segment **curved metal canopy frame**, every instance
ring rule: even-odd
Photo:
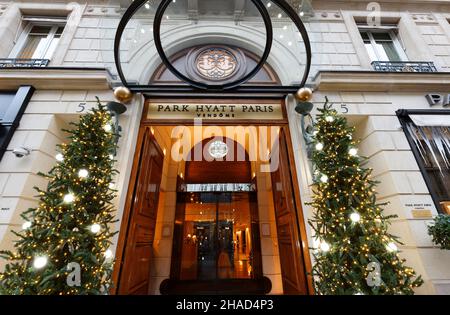
[[[126,11],[120,22],[115,36],[114,49],[115,62],[118,74],[124,86],[135,92],[146,92],[165,91],[172,94],[181,93],[199,93],[207,91],[212,92],[229,92],[234,93],[242,91],[248,93],[291,93],[304,86],[308,78],[311,66],[312,53],[310,41],[305,27],[300,18],[288,3],[284,0],[270,0],[280,7],[295,24],[300,33],[304,43],[306,52],[306,65],[303,77],[301,83],[295,86],[262,87],[262,86],[255,87],[247,86],[241,86],[256,75],[264,65],[270,53],[273,40],[273,32],[271,19],[263,3],[259,0],[251,0],[258,10],[263,18],[266,30],[266,46],[264,52],[255,68],[243,77],[235,81],[221,85],[210,85],[192,80],[178,71],[169,60],[165,53],[161,43],[160,32],[160,25],[165,12],[172,0],[162,0],[156,12],[154,21],[153,34],[155,46],[162,61],[169,70],[177,77],[181,80],[189,84],[192,88],[186,88],[186,86],[163,86],[139,85],[131,84],[127,81],[121,65],[120,52],[120,44],[122,36],[127,25],[134,15],[148,0],[135,0]]]
[[[262,3],[258,0],[251,0],[256,7],[263,18],[266,31],[266,40],[265,49],[261,58],[256,66],[245,76],[239,79],[229,83],[221,85],[210,85],[192,80],[176,69],[169,60],[165,53],[161,43],[160,32],[160,27],[162,19],[167,8],[173,0],[162,0],[157,10],[154,21],[153,34],[155,45],[159,55],[163,62],[170,71],[181,80],[197,88],[209,90],[221,91],[237,87],[254,77],[264,65],[269,55],[272,46],[273,38],[272,23],[269,14]]]

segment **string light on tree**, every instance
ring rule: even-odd
[[[356,212],[355,212],[351,214],[350,217],[351,221],[355,223],[359,222],[361,218],[360,214]]]
[[[334,117],[332,116],[326,116],[325,119],[326,122],[330,122],[328,123],[334,122]]]
[[[36,269],[41,269],[47,265],[48,261],[48,257],[46,256],[36,256],[33,261],[33,267]]]
[[[55,159],[59,162],[60,162],[64,161],[64,157],[63,154],[59,153],[57,155],[56,153]]]
[[[80,169],[78,173],[78,177],[82,179],[84,179],[88,177],[89,175],[89,174],[88,170],[84,169]]]
[[[386,245],[386,249],[390,252],[397,252],[398,250],[398,248],[396,244],[392,242],[390,242]]]
[[[112,127],[111,124],[108,124],[104,125],[103,129],[107,132],[111,132],[112,131]]]
[[[323,150],[324,147],[322,143],[317,143],[315,147],[317,151],[319,151]]]
[[[91,232],[95,234],[99,233],[101,229],[101,226],[99,224],[95,223],[91,225],[90,228]]]
[[[323,252],[328,252],[330,250],[330,246],[327,242],[323,241],[320,244],[320,250]]]
[[[320,178],[320,181],[323,183],[327,183],[329,179],[327,175],[323,174]]]
[[[358,150],[355,148],[350,148],[349,151],[349,155],[352,156],[356,156],[358,154]]]
[[[70,203],[74,202],[75,198],[74,194],[70,193],[69,193],[65,195],[63,199],[65,203]]]
[[[29,221],[27,221],[22,224],[22,229],[25,230],[29,229],[32,225],[33,224]]]
[[[113,257],[113,253],[111,249],[109,249],[105,251],[104,255],[105,259],[109,260],[110,259]]]

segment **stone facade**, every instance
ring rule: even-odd
[[[397,24],[402,47],[410,60],[433,62],[439,72],[430,74],[402,73],[388,76],[380,75],[374,72],[356,23],[368,16],[367,1],[329,1],[313,0],[313,17],[305,18],[313,53],[312,67],[308,83],[316,90],[313,101],[319,107],[327,96],[339,110],[346,106],[345,114],[351,123],[357,127],[357,137],[361,139],[360,152],[369,158],[375,179],[381,181],[378,190],[380,201],[390,201],[385,212],[398,215],[392,227],[392,233],[401,237],[405,245],[401,246],[401,254],[416,271],[424,277],[425,284],[416,291],[420,294],[450,294],[450,252],[438,249],[427,234],[427,225],[431,218],[419,219],[413,217],[408,203],[429,203],[433,216],[437,214],[429,192],[395,112],[399,109],[430,109],[425,94],[432,93],[450,94],[450,61],[450,1],[381,1],[381,21]],[[13,237],[9,230],[19,228],[22,223],[19,213],[36,204],[34,186],[45,187],[45,182],[35,173],[50,169],[54,161],[55,145],[66,140],[60,129],[76,118],[83,104],[88,108],[95,103],[95,95],[105,102],[113,99],[111,87],[119,84],[114,63],[113,46],[116,29],[125,7],[132,1],[85,1],[79,4],[71,1],[0,1],[0,58],[8,58],[23,27],[20,22],[22,15],[58,15],[70,13],[64,32],[50,63],[50,67],[63,67],[58,70],[0,70],[0,90],[16,88],[25,83],[35,86],[36,90],[0,164],[0,249],[11,248]],[[127,39],[122,46],[124,69],[128,77],[139,82],[148,82],[160,62],[152,41],[136,36],[143,27],[150,32],[151,23],[143,18],[132,21],[127,31]],[[301,73],[294,70],[303,68],[304,52],[294,41],[299,41],[298,31],[281,20],[274,23],[274,44],[268,62],[285,85],[300,81]],[[117,216],[120,220],[123,210],[144,100],[141,96],[136,96],[120,120],[124,132],[119,144]],[[258,54],[264,49],[264,35],[261,23],[243,21],[234,29],[222,29],[219,22],[207,26],[220,39]],[[310,198],[311,173],[298,117],[294,111],[294,99],[288,97],[289,121],[302,200],[305,204]],[[208,38],[197,33],[195,24],[173,21],[167,26],[166,47],[169,55],[192,45],[208,44]],[[172,239],[163,238],[161,229],[156,231],[154,276],[156,294],[159,282],[169,275]],[[275,253],[264,258],[276,261],[264,263],[277,280],[273,293],[281,293],[279,264],[276,253],[276,239],[265,239],[262,245]],[[31,156],[21,159],[15,158],[11,151],[21,145],[32,148]],[[160,208],[172,207],[175,191],[163,191]],[[164,218],[163,210],[157,215],[161,226],[172,223],[174,218]],[[248,27],[250,38],[244,38],[238,32],[241,27]],[[306,219],[311,216],[311,209],[303,204]],[[167,174],[168,181],[175,176]],[[440,104],[433,109],[443,108]]]

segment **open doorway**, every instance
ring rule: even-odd
[[[285,126],[275,125],[253,127],[225,125],[215,127],[213,132],[206,133],[195,126],[145,125],[141,127],[128,199],[128,217],[124,216],[119,243],[119,264],[116,268],[119,294],[262,294],[271,293],[308,294],[308,285],[304,249],[306,242],[302,239],[299,225],[302,220],[297,214],[301,207],[294,195],[296,186],[290,170],[292,166]],[[266,137],[267,147],[261,150],[252,147],[251,137]],[[239,138],[221,136],[229,130]],[[157,146],[152,156],[147,152],[152,145]],[[181,157],[173,157],[176,152],[182,152]]]

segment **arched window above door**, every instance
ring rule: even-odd
[[[196,81],[208,84],[224,84],[240,78],[253,69],[258,61],[256,56],[248,50],[233,46],[219,44],[219,45],[211,44],[191,47],[183,50],[171,56],[170,60],[175,67],[184,75]],[[272,68],[266,63],[260,70],[247,84],[252,85],[280,85],[280,80]],[[150,80],[150,84],[184,84],[162,63],[157,69]]]

